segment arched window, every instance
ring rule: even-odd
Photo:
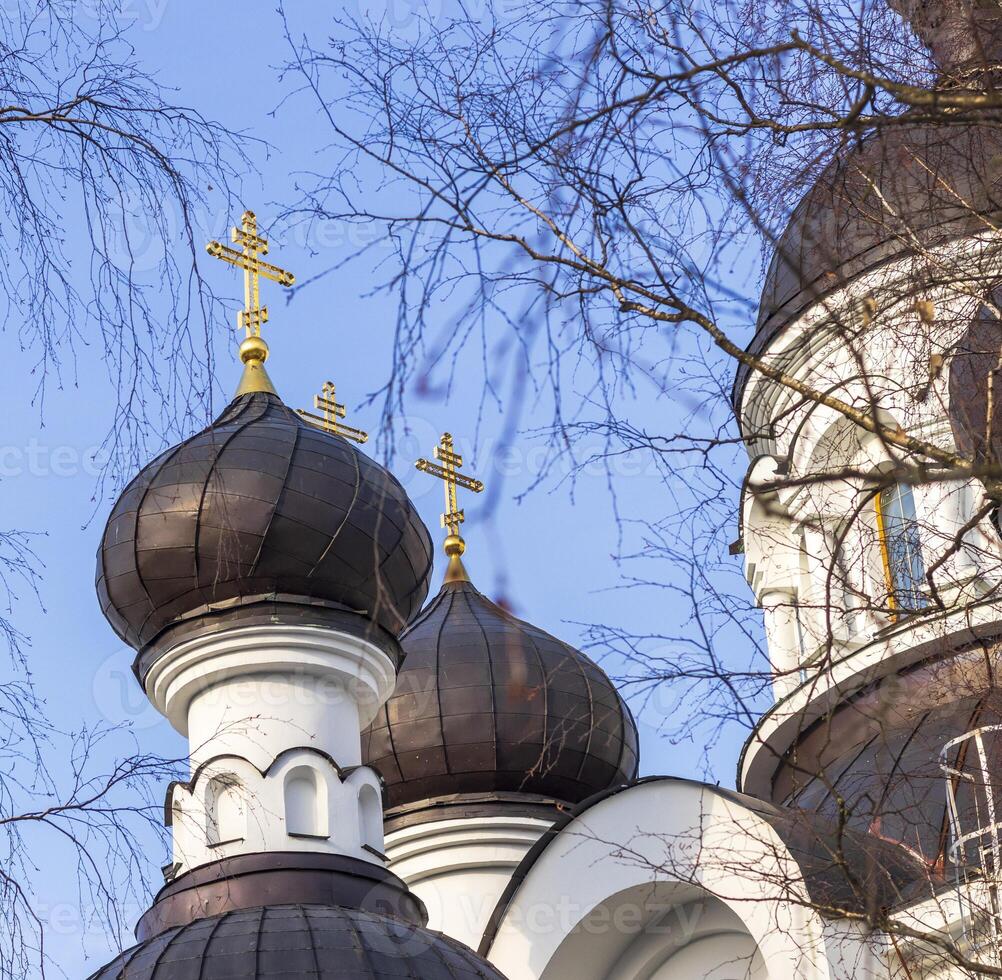
[[[383,822],[382,806],[379,795],[371,785],[363,785],[360,790],[358,800],[359,805],[360,835],[362,845],[381,851],[384,845]]]
[[[891,608],[897,610],[916,611],[926,607],[925,586],[925,572],[921,549],[919,530],[912,488],[906,484],[895,484],[880,491],[875,500],[877,523],[883,565]]]
[[[285,782],[285,799],[286,829],[288,834],[318,837],[328,836],[327,817],[326,786],[318,780],[316,771],[308,766],[301,766],[291,770],[287,775]]]
[[[211,846],[244,839],[246,832],[246,809],[241,788],[238,780],[231,776],[217,776],[209,782],[206,813],[207,817],[207,843]]]

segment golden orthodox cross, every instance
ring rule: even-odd
[[[462,456],[454,452],[453,436],[447,432],[442,435],[439,445],[434,448],[434,455],[438,463],[422,458],[415,463],[417,469],[442,479],[445,484],[445,499],[446,511],[441,516],[441,526],[449,531],[445,544],[445,553],[451,557],[463,555],[465,544],[459,532],[461,524],[465,521],[464,511],[458,507],[457,488],[461,487],[476,493],[481,493],[484,489],[484,485],[480,480],[458,472],[463,464]]]
[[[330,433],[341,436],[359,443],[364,444],[368,439],[368,434],[362,430],[345,425],[338,421],[346,417],[346,409],[344,405],[336,402],[335,385],[330,381],[325,382],[319,395],[314,396],[314,407],[323,413],[318,415],[302,409],[296,409],[299,415],[318,427]]]
[[[260,306],[260,276],[289,288],[296,281],[293,273],[261,260],[261,256],[268,254],[269,242],[258,234],[255,214],[249,210],[244,212],[240,228],[234,227],[231,232],[232,241],[242,249],[238,250],[214,240],[207,245],[207,253],[244,271],[244,309],[238,313],[238,326],[245,329],[248,337],[260,337],[261,325],[268,321],[268,308]]]

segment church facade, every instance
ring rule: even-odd
[[[446,482],[446,574],[429,602],[433,541],[398,480],[358,448],[364,434],[343,425],[331,386],[317,416],[287,408],[266,374],[258,276],[289,286],[293,277],[259,259],[267,249],[250,215],[234,236],[239,249],[209,248],[249,277],[238,395],[211,426],[151,462],[124,491],[110,515],[98,557],[97,594],[113,630],[136,650],[135,673],[149,699],[190,742],[190,778],[168,788],[164,814],[174,845],[161,890],[137,926],[137,944],[94,975],[102,980],[331,977],[504,978],[511,980],[816,980],[967,977],[1002,968],[999,830],[1002,822],[993,776],[1002,761],[1002,706],[996,679],[1002,630],[1002,548],[990,478],[935,462],[994,460],[1002,414],[991,396],[1002,335],[991,287],[1001,276],[994,183],[1002,140],[989,126],[938,132],[916,120],[844,153],[800,205],[775,251],[750,352],[770,369],[743,364],[733,398],[750,461],[739,513],[746,578],[764,614],[774,702],[757,721],[738,762],[736,790],[640,771],[636,722],[608,675],[579,650],[510,614],[477,590],[465,565],[457,489],[478,490],[447,437],[421,468]],[[944,65],[971,57],[958,28]],[[927,6],[908,11],[919,31],[929,29]]]

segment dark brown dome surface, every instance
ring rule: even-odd
[[[856,277],[894,259],[925,257],[927,250],[953,239],[991,232],[1002,215],[1002,131],[990,110],[959,111],[950,125],[943,124],[949,113],[933,106],[923,122],[923,107],[891,119],[837,156],[797,206],[775,248],[761,296],[757,330],[749,349],[757,352],[765,348],[776,333],[818,301]],[[927,47],[938,76],[932,91],[998,91],[1002,58],[1002,11],[997,3],[980,3],[969,0],[888,0]],[[739,405],[748,370],[742,366],[737,375],[733,403]],[[974,256],[969,254],[965,271],[977,275]],[[919,288],[933,285],[927,272]]]
[[[874,833],[907,846],[933,865],[942,860],[950,838],[950,811],[940,751],[953,739],[979,728],[1002,724],[1002,692],[992,684],[992,674],[998,664],[1000,643],[987,638],[940,660],[920,663],[880,680],[798,733],[796,744],[774,763],[769,787],[764,792],[776,806],[802,809],[853,831]],[[948,760],[969,775],[953,782],[958,816],[965,829],[972,830],[980,824],[975,804],[977,781],[970,776],[979,769],[974,745],[966,745],[966,764]],[[990,755],[988,773],[999,771],[998,738],[988,734],[985,743]]]
[[[1002,219],[1002,128],[985,125],[928,126],[917,123],[887,129],[836,159],[796,207],[774,251],[761,295],[757,328],[748,350],[762,352],[784,327],[836,290],[886,262],[913,257],[922,260],[925,250],[958,238],[985,233]],[[749,370],[744,364],[737,369],[732,402],[739,408]],[[919,289],[933,286],[932,272],[918,276]],[[965,266],[965,275],[979,275],[973,255]],[[989,277],[991,266],[986,262],[985,275]]]
[[[363,760],[384,776],[389,808],[456,794],[512,793],[531,794],[572,803],[636,777],[638,756],[636,726],[626,704],[604,672],[582,653],[539,629],[508,614],[465,580],[447,584],[400,639],[404,657],[395,691],[363,736]]]
[[[956,237],[988,231],[987,218],[997,218],[1002,212],[1002,129],[990,126],[934,126],[902,124],[864,142],[862,146],[842,155],[798,205],[778,243],[766,279],[759,310],[759,332],[771,333],[851,278],[892,258],[921,254],[922,249]]]
[[[376,627],[395,637],[425,599],[432,560],[430,537],[402,486],[389,472],[345,440],[308,425],[273,393],[257,392],[236,397],[211,426],[150,462],[123,492],[109,518],[98,554],[96,586],[104,613],[119,636],[139,651],[160,639],[167,630],[219,615],[253,614],[265,605],[276,616],[312,610],[314,615],[338,616],[361,629]]]
[[[446,937],[402,921],[367,912],[331,906],[309,905],[281,905],[230,912],[169,930],[121,954],[117,959],[92,975],[91,980],[217,980],[240,977],[249,980],[293,980],[297,978],[361,980],[404,980],[505,980],[497,970],[466,947]]]

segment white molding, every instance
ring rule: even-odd
[[[383,864],[369,849],[381,850],[381,832],[375,840],[359,796],[366,786],[381,796],[381,784],[375,771],[361,765],[361,732],[396,685],[396,668],[389,656],[373,644],[352,635],[319,626],[270,624],[238,627],[182,641],[165,652],[152,666],[145,680],[148,698],[188,740],[193,783],[176,785],[172,795],[174,861],[184,870],[231,855],[264,851],[291,850],[346,854],[372,863]],[[245,832],[216,845],[211,841],[212,805],[207,793],[216,774],[234,781],[244,801]],[[302,831],[302,822],[289,834],[290,801],[285,776],[296,767],[306,767],[313,776],[315,833]]]
[[[533,817],[506,817],[495,818],[473,817],[437,821],[395,831],[386,837],[386,854],[394,871],[409,884],[428,878],[487,864],[494,865],[508,863],[514,868],[525,854],[552,825],[552,821]]]
[[[478,946],[490,915],[514,872],[528,852],[552,825],[552,821],[535,817],[506,815],[497,817],[469,817],[435,821],[395,831],[386,837],[385,850],[390,870],[397,874],[426,905],[429,915],[429,927],[442,932],[474,948]]]
[[[963,607],[935,619],[920,619],[905,625],[853,651],[818,674],[812,676],[763,715],[745,745],[740,767],[740,790],[768,798],[769,781],[778,762],[804,729],[854,693],[881,678],[898,672],[925,659],[989,636],[1002,627],[1002,618],[996,603],[986,603],[980,606]]]
[[[297,676],[313,676],[342,683],[358,704],[360,725],[365,727],[392,692],[396,681],[395,667],[390,657],[377,646],[353,635],[317,626],[269,624],[239,627],[182,641],[164,653],[150,668],[145,681],[146,693],[153,704],[183,736],[188,734],[188,711],[194,697],[226,679],[284,672]]]
[[[649,963],[658,961],[658,944],[665,955],[678,944],[678,930],[659,928],[677,908],[698,907],[700,897],[725,906],[757,946],[768,969],[768,976],[788,980],[858,980],[875,974],[844,970],[843,960],[858,962],[859,943],[852,936],[829,942],[824,921],[811,904],[800,866],[776,832],[762,817],[710,786],[677,779],[643,781],[595,803],[562,828],[535,860],[501,912],[487,958],[507,976],[527,980],[589,980],[625,976],[613,968],[640,952]],[[590,928],[593,915],[604,912],[601,928]],[[734,973],[744,976],[742,963]]]

